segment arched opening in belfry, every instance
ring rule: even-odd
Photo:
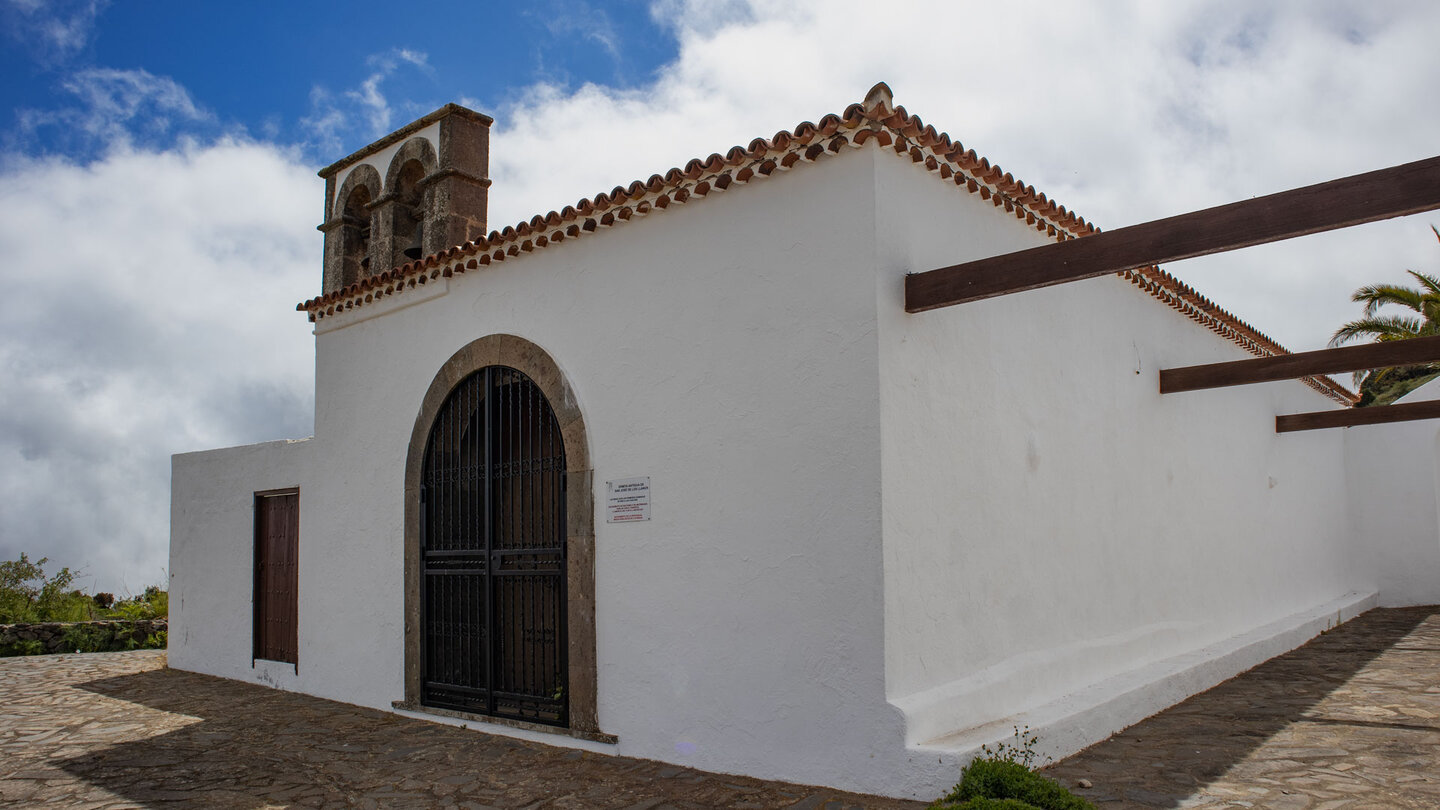
[[[370,259],[371,224],[369,206],[372,201],[370,190],[365,185],[360,185],[352,190],[344,202],[342,213],[342,263],[341,286],[347,286],[371,274]]]
[[[396,176],[394,191],[396,201],[392,216],[393,249],[391,265],[397,266],[421,257],[424,253],[425,220],[427,212],[424,197],[423,181],[427,173],[423,164],[417,159],[410,159],[403,164]]]

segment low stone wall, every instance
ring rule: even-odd
[[[45,653],[77,652],[77,640],[83,640],[78,649],[88,652],[94,651],[136,649],[142,646],[157,633],[168,632],[168,621],[164,619],[151,620],[111,620],[69,623],[53,622],[0,625],[0,655],[10,656],[36,653],[33,642],[41,643]]]

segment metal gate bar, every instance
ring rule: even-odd
[[[568,724],[565,612],[565,465],[563,441],[552,409],[535,383],[515,368],[492,366],[472,374],[453,389],[438,413],[426,447],[421,488],[422,704],[556,725]]]

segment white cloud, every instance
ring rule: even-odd
[[[214,121],[214,116],[194,103],[186,89],[169,77],[154,75],[142,69],[126,70],[93,68],[75,72],[61,81],[61,87],[79,99],[80,105],[47,110],[23,109],[18,112],[20,131],[25,137],[38,138],[43,132],[54,143],[81,143],[93,147],[126,147],[138,139],[147,142],[157,137],[169,141],[179,126]]]
[[[309,134],[309,146],[317,152],[338,157],[343,156],[342,152],[344,144],[342,136],[349,127],[348,117],[336,104],[328,90],[320,86],[313,86],[309,96],[311,114],[301,119],[300,123]]]
[[[403,123],[394,121],[394,110],[381,86],[402,68],[408,68],[433,77],[434,71],[425,52],[406,48],[394,48],[368,57],[365,64],[372,70],[356,87],[342,91],[338,97],[328,89],[320,86],[313,87],[310,96],[310,114],[300,121],[310,135],[312,147],[339,155],[345,137],[357,130],[370,139],[377,139]],[[417,108],[416,104],[408,102],[402,105],[402,111],[409,113]],[[354,119],[357,115],[364,121],[363,127]]]
[[[44,66],[54,66],[69,60],[88,46],[93,36],[96,19],[108,3],[103,0],[7,0],[0,8],[0,20],[10,32],[18,47],[24,48]]]
[[[389,104],[379,90],[379,86],[387,74],[375,73],[366,78],[357,89],[345,92],[346,97],[360,105],[364,109],[372,135],[380,135],[390,130],[391,114]]]
[[[425,73],[433,75],[434,71],[428,62],[428,55],[424,52],[406,48],[398,48],[393,51],[393,59],[405,62],[420,69]]]
[[[549,33],[554,36],[577,34],[581,37],[597,44],[614,60],[619,61],[622,55],[620,37],[609,15],[602,8],[597,8],[582,0],[566,0],[543,10],[540,15],[543,23]]]
[[[702,33],[711,33],[721,27],[744,24],[752,21],[751,4],[745,0],[653,0],[650,4],[650,15],[655,22],[672,30]],[[773,13],[776,9],[768,9],[766,13]]]
[[[956,4],[943,10],[917,0],[801,2],[770,0],[716,4],[694,0],[659,0],[651,14],[679,37],[681,52],[650,87],[623,90],[589,84],[570,91],[542,83],[513,93],[498,113],[492,148],[492,227],[502,226],[687,161],[844,108],[880,79],[890,83],[900,104],[1105,228],[1125,225],[1427,157],[1440,141],[1440,109],[1429,103],[1429,89],[1440,83],[1439,6],[1425,2],[1389,2],[1355,8],[1339,2],[1256,5],[1238,0],[1204,2],[1073,4],[1044,9],[1002,2]],[[1397,280],[1404,266],[1435,267],[1427,223],[1423,216],[1176,265],[1183,277],[1282,342],[1309,349],[1322,345],[1335,325],[1353,315],[1349,291],[1384,274]]]
[[[270,146],[224,142],[157,153],[119,149],[87,167],[59,160],[13,162],[0,179],[0,280],[7,292],[0,300],[0,488],[9,506],[0,510],[0,558],[12,559],[22,551],[86,571],[101,590],[136,590],[161,581],[168,545],[169,456],[173,453],[310,433],[313,357],[308,323],[294,308],[319,282],[320,241],[312,220],[322,187],[313,172]]]

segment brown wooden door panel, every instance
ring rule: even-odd
[[[254,658],[297,663],[298,643],[298,491],[256,494],[255,508]]]

